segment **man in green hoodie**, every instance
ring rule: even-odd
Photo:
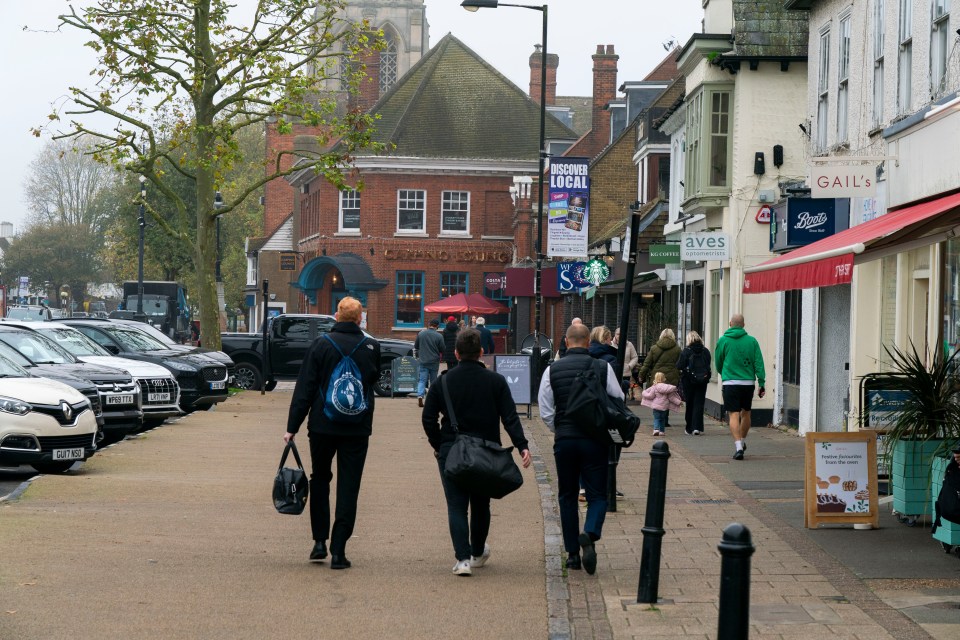
[[[765,394],[765,370],[761,351],[757,340],[748,334],[743,327],[745,323],[743,315],[738,313],[731,316],[728,329],[718,341],[715,350],[715,364],[722,381],[722,395],[724,408],[728,413],[730,430],[735,443],[734,459],[743,460],[746,447],[745,439],[751,425],[751,411],[755,379],[759,384],[758,397],[763,398]]]

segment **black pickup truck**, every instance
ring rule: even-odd
[[[272,391],[279,380],[295,380],[298,374],[308,348],[316,338],[330,331],[336,321],[333,316],[312,314],[282,314],[270,319],[268,327],[267,348],[269,367],[265,369],[262,348],[262,335],[258,333],[224,333],[221,337],[221,349],[236,362],[234,385],[243,389],[259,389],[266,375],[265,390]],[[412,355],[413,341],[385,338],[376,338],[381,346],[381,375],[373,391],[381,396],[389,396],[392,391],[391,361],[398,357]]]

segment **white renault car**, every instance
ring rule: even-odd
[[[36,331],[56,342],[60,346],[81,361],[125,370],[134,378],[140,387],[141,394],[144,428],[150,428],[160,425],[166,418],[179,416],[183,414],[179,407],[180,393],[179,384],[167,368],[153,363],[117,357],[76,329],[67,325],[55,322],[42,323],[23,323],[23,327]]]
[[[0,466],[15,467],[26,464],[43,473],[63,473],[76,462],[88,459],[96,450],[98,425],[89,400],[80,392],[62,383],[40,377],[33,377],[24,369],[6,358],[0,357]]]

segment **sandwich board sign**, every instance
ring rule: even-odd
[[[805,436],[805,484],[804,488],[805,524],[806,528],[816,528],[821,524],[867,524],[874,528],[879,527],[879,510],[877,484],[876,432],[866,430],[855,432],[808,432]]]

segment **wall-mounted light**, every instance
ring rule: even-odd
[[[332,278],[332,280],[333,284],[337,284],[338,280],[338,279],[335,273]]]
[[[276,293],[270,293],[269,296],[270,300],[272,301],[276,299],[277,295]]]

